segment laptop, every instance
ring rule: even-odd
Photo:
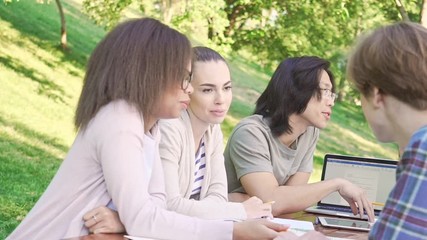
[[[373,205],[376,218],[383,208],[387,198],[396,181],[396,173],[397,161],[375,158],[371,158],[330,154],[325,154],[321,180],[326,180],[334,178],[343,178],[357,185],[366,191],[368,199]],[[321,214],[332,215],[341,217],[356,218],[360,219],[360,215],[353,215],[349,204],[340,196],[338,192],[333,192],[318,202],[317,205],[305,209],[306,212]],[[365,213],[362,219],[368,219]]]

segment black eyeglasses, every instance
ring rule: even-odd
[[[332,90],[331,89],[321,88],[320,89],[322,92],[322,98],[326,98],[332,100],[334,102],[337,96],[337,94],[332,92]]]
[[[186,90],[190,84],[193,78],[193,74],[190,70],[189,75],[184,78],[183,79],[181,85],[182,90]]]

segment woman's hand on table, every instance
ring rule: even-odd
[[[125,227],[121,222],[119,216],[117,212],[104,206],[101,206],[90,211],[86,213],[83,217],[84,223],[91,233],[125,233]]]
[[[260,240],[269,239],[267,240],[273,239],[278,236],[279,233],[287,230],[290,227],[288,226],[272,222],[268,220],[262,219],[256,220],[248,220],[241,222],[235,222],[233,230],[233,240]]]
[[[273,218],[272,211],[272,204],[270,203],[263,203],[263,201],[257,197],[254,196],[243,202],[242,203],[244,207],[245,211],[247,215],[247,219],[268,218]]]

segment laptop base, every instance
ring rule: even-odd
[[[304,210],[309,213],[321,214],[339,217],[344,217],[348,218],[357,219],[368,220],[368,217],[365,213],[362,217],[361,219],[360,214],[355,215],[352,213],[350,208],[348,208],[348,211],[344,211],[330,210],[324,208],[320,208],[317,206],[313,206],[306,209]],[[375,213],[375,218],[379,217],[378,216],[378,214],[376,211]]]

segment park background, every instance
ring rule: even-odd
[[[222,126],[225,143],[233,128],[240,119],[252,113],[256,99],[264,89],[279,62],[288,56],[315,55],[331,60],[339,97],[334,107],[331,121],[326,129],[322,130],[314,158],[315,168],[310,182],[319,181],[324,153],[329,153],[398,159],[397,145],[379,143],[372,134],[364,118],[357,95],[345,77],[346,58],[355,38],[365,31],[380,25],[403,20],[419,21],[426,27],[427,0],[387,0],[382,1],[372,0],[359,1],[349,0],[293,0],[289,1],[257,0],[144,0],[140,1],[124,0],[3,0],[0,4],[0,239],[4,239],[19,223],[36,202],[51,180],[72,143],[76,134],[73,124],[74,111],[80,94],[87,59],[99,40],[105,35],[108,30],[124,19],[145,16],[154,17],[172,26],[189,36],[194,45],[203,45],[211,47],[223,54],[229,62],[233,81],[233,104]]]

